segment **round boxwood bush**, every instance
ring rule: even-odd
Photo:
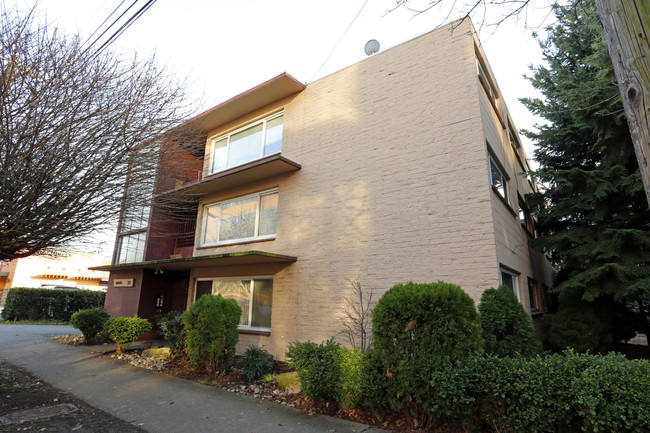
[[[107,320],[109,320],[110,316],[106,311],[100,308],[80,310],[74,313],[71,317],[70,322],[72,326],[81,331],[87,344],[91,344],[98,333],[102,331]]]
[[[480,353],[482,344],[480,320],[473,301],[459,286],[441,281],[435,283],[425,284],[410,283],[397,285],[388,290],[379,301],[373,312],[373,343],[378,355],[385,363],[388,380],[388,400],[392,410],[402,410],[412,423],[420,426],[428,424],[431,420],[430,411],[430,395],[429,382],[433,372],[450,362]]]
[[[186,349],[191,362],[206,369],[208,373],[214,376],[223,371],[234,355],[239,336],[237,328],[240,320],[241,310],[234,299],[226,299],[219,295],[203,295],[184,313],[182,318],[186,333]]]
[[[151,331],[151,324],[147,319],[139,318],[137,315],[133,317],[127,317],[119,316],[108,320],[105,325],[103,332],[107,337],[117,343],[117,354],[122,353],[123,349],[147,332]]]
[[[239,360],[239,369],[244,377],[249,381],[255,380],[267,374],[271,373],[273,365],[270,353],[261,347],[252,344],[242,355]]]
[[[303,394],[309,398],[325,401],[338,401],[341,396],[341,348],[339,344],[330,339],[318,345],[312,341],[291,343],[286,354],[289,364],[297,371]]]
[[[496,289],[492,288],[483,292],[478,308],[480,314],[486,353],[498,356],[513,356],[518,354],[528,357],[540,353],[542,348],[541,343],[535,336],[532,320],[518,300],[513,291],[503,285]]]

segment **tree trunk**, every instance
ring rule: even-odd
[[[650,0],[595,0],[604,30],[609,52],[611,57],[622,97],[626,116],[634,146],[649,206],[650,206],[650,40]]]

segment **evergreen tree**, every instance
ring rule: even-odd
[[[533,246],[543,250],[549,255],[558,272],[554,291],[559,295],[560,309],[571,300],[582,302],[601,302],[609,300],[631,306],[639,315],[639,329],[650,335],[644,304],[650,299],[650,217],[634,151],[613,69],[608,54],[601,26],[593,0],[573,0],[569,5],[555,8],[557,23],[549,28],[546,40],[541,42],[546,65],[534,68],[531,82],[543,95],[544,99],[526,98],[521,101],[533,112],[548,121],[535,131],[525,133],[539,145],[534,156],[540,167],[534,174],[544,187],[543,191],[526,197],[535,214],[540,237],[533,241]]]

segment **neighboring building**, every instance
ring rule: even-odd
[[[104,260],[96,254],[58,250],[43,250],[31,256],[10,261],[1,261],[0,266],[0,307],[4,305],[7,294],[10,288],[21,287],[39,288],[44,287],[75,287],[80,289],[105,290],[107,286],[109,273],[104,271],[88,270],[88,267]]]
[[[199,182],[174,170],[169,160],[162,161],[155,188],[139,188],[157,196],[195,197],[197,201],[185,208],[185,219],[166,220],[154,206],[124,208],[113,265],[93,269],[111,270],[105,308],[113,315],[138,315],[149,318],[160,312],[184,310],[205,292],[236,298],[243,310],[240,328],[240,350],[251,344],[262,345],[280,358],[291,341],[308,339],[319,342],[338,333],[337,321],[350,289],[348,280],[358,278],[363,286],[386,290],[396,283],[446,281],[460,285],[477,302],[485,289],[504,283],[512,288],[524,306],[534,317],[544,311],[544,289],[551,284],[551,269],[544,256],[528,248],[528,242],[535,234],[533,222],[521,199],[536,187],[524,174],[528,163],[511,119],[469,20],[453,23],[378,54],[305,86],[284,73],[199,115],[192,123],[205,132],[205,155],[192,155],[179,149],[178,154],[202,171]],[[165,193],[165,184],[176,190]]]

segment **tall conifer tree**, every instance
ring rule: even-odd
[[[533,112],[546,120],[545,124],[537,126],[537,132],[526,132],[536,143],[535,159],[539,165],[535,175],[545,188],[542,192],[526,197],[536,215],[539,238],[533,241],[534,246],[548,253],[558,272],[555,284],[561,306],[569,300],[587,302],[609,299],[623,303],[640,314],[639,329],[650,335],[645,309],[650,298],[650,216],[619,92],[596,9],[592,0],[574,0],[568,6],[555,8],[557,23],[548,29],[547,38],[541,43],[546,64],[533,69],[532,83],[542,94],[544,98],[526,98],[521,101]]]

